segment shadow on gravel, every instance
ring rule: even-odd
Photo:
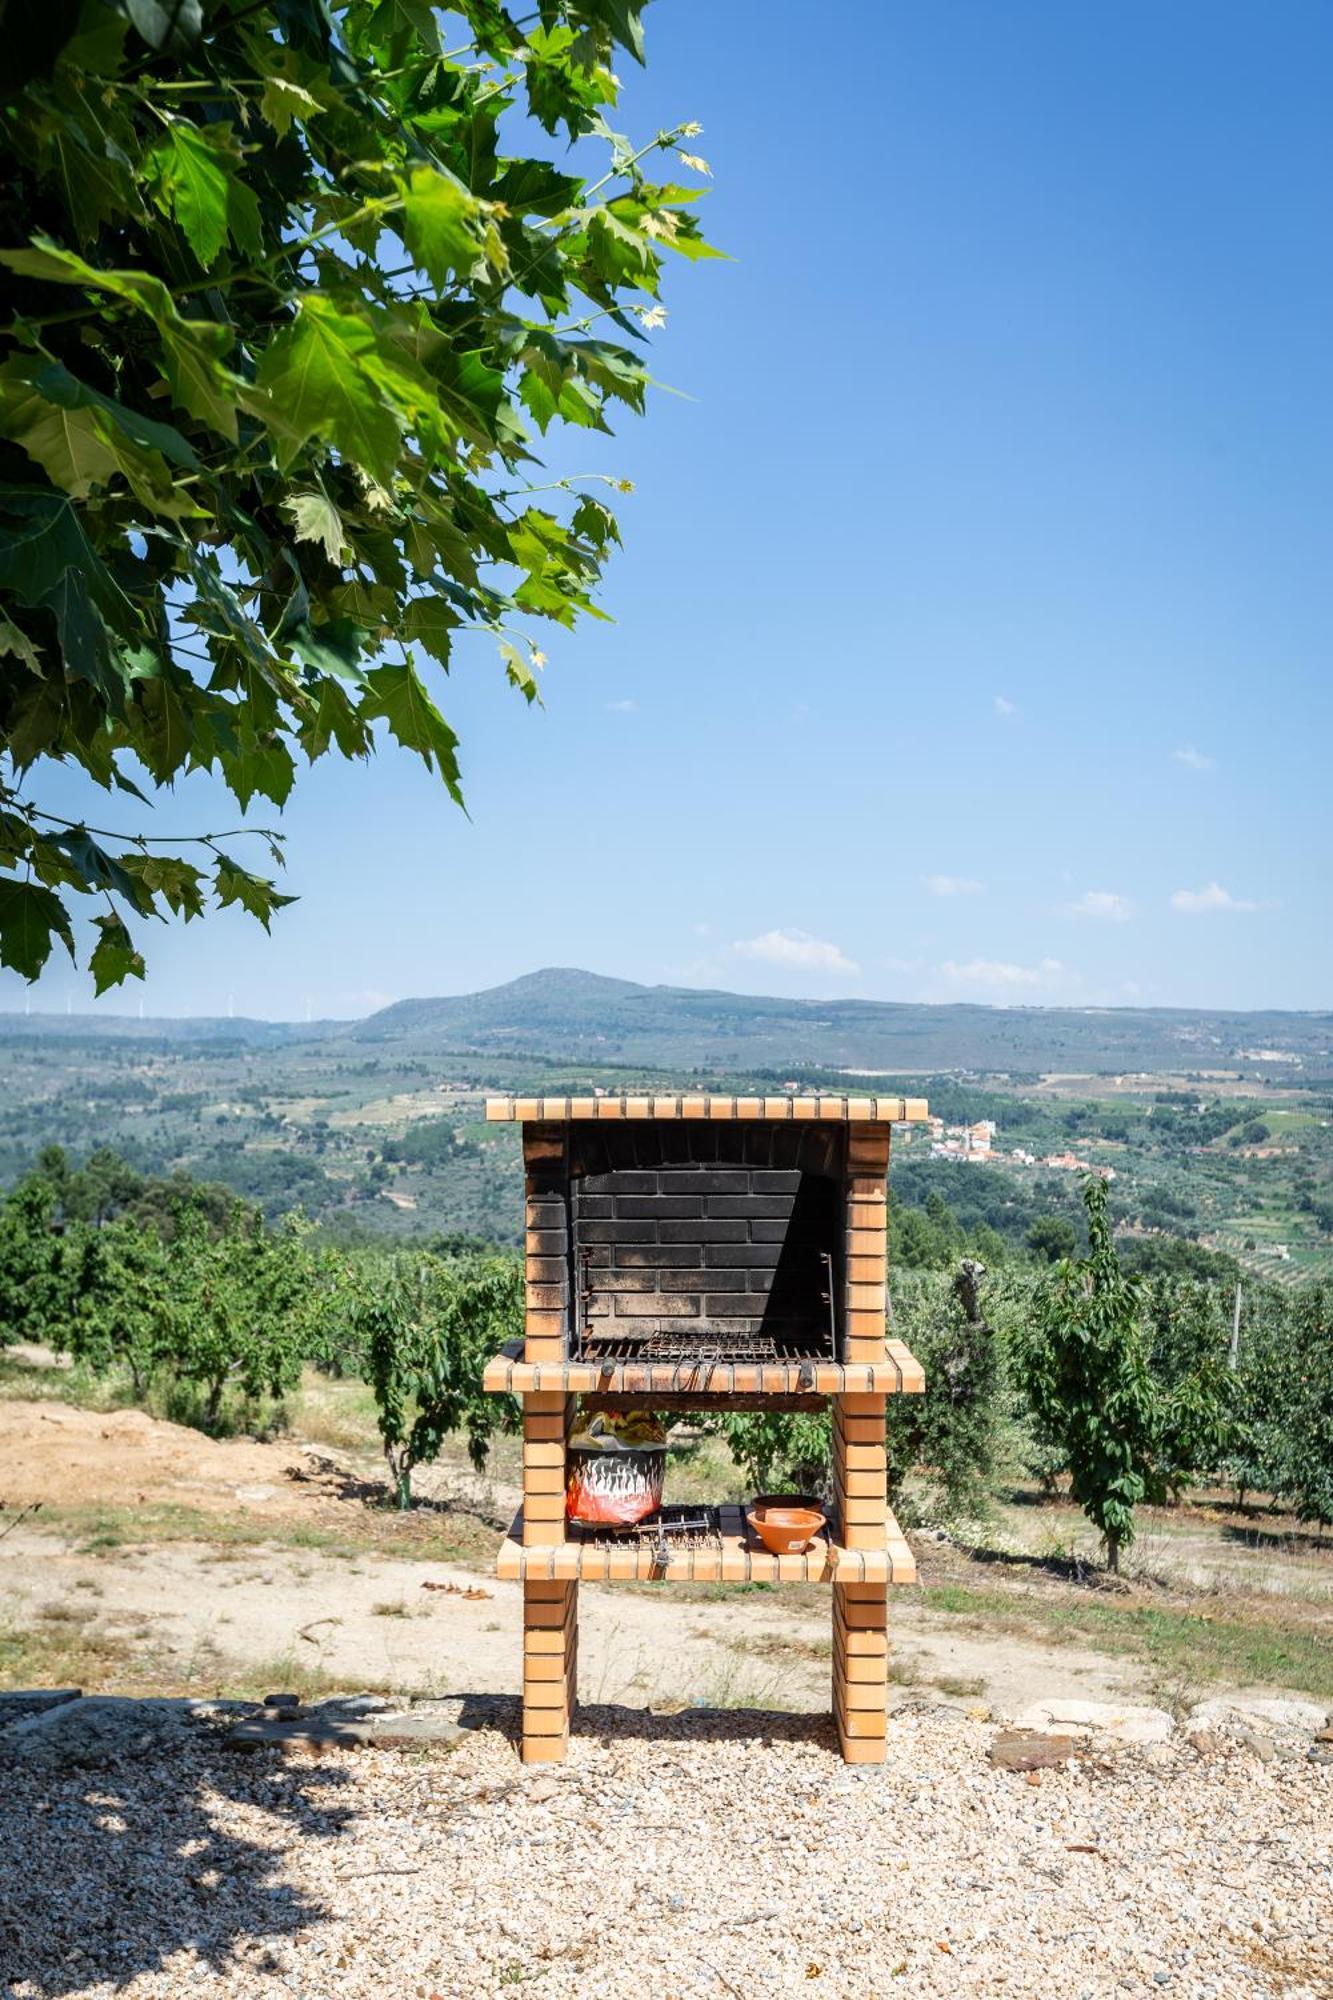
[[[774,1742],[807,1742],[836,1753],[836,1735],[831,1717],[825,1714],[738,1707],[734,1708],[690,1707],[671,1714],[612,1703],[580,1703],[571,1726],[571,1743],[584,1739],[613,1748],[616,1743],[629,1740],[663,1744],[731,1740],[761,1745]],[[465,1696],[458,1715],[463,1729],[491,1729],[501,1733],[517,1746],[521,1728],[521,1703],[513,1697],[477,1694]]]
[[[282,1971],[282,1942],[337,1915],[285,1883],[285,1855],[296,1841],[336,1839],[351,1817],[336,1800],[347,1773],[339,1768],[225,1751],[206,1738],[165,1756],[150,1755],[92,1770],[39,1771],[11,1764],[0,1773],[0,1991],[14,2000],[59,2000],[103,1981],[116,1988],[138,1974],[158,1972],[172,1955],[189,1950],[199,1971],[248,1968],[257,1985]],[[219,1802],[253,1808],[253,1838],[221,1832],[214,1818]]]

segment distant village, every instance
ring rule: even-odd
[[[964,1161],[973,1164],[1001,1164],[1042,1167],[1059,1171],[1090,1173],[1109,1181],[1115,1179],[1115,1170],[1107,1166],[1091,1163],[1069,1150],[1040,1157],[1017,1146],[1004,1153],[996,1146],[997,1126],[993,1121],[984,1119],[972,1124],[946,1125],[942,1118],[930,1117],[923,1129],[929,1141],[931,1157]]]

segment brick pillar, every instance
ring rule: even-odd
[[[887,1699],[887,1584],[837,1583],[833,1584],[833,1707],[841,1754],[848,1763],[882,1762],[885,1758]]]
[[[891,1132],[888,1124],[856,1123],[848,1127],[846,1229],[844,1251],[844,1360],[849,1363],[883,1361],[885,1353],[887,1285],[887,1181]]]
[[[886,1398],[882,1395],[841,1394],[832,1399],[834,1503],[841,1545],[850,1550],[883,1550],[886,1546],[887,1522],[887,1466],[885,1432]]]
[[[523,1546],[540,1547],[565,1542],[566,1443],[574,1400],[563,1391],[529,1392],[523,1396]]]
[[[833,1706],[842,1754],[847,1762],[883,1761],[884,1753],[887,1682],[887,1582],[833,1584]],[[834,1501],[839,1542],[848,1550],[884,1552],[887,1545],[887,1462],[885,1428],[886,1399],[883,1395],[843,1394],[832,1399]]]
[[[528,1362],[559,1361],[565,1357],[570,1314],[567,1125],[526,1124],[523,1129],[525,1187],[525,1358]]]
[[[566,1756],[570,1724],[577,1700],[577,1582],[528,1580],[523,1583],[524,1613],[523,1703],[521,1756],[524,1763],[561,1762]]]

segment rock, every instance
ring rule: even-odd
[[[265,1747],[317,1749],[339,1746],[363,1747],[366,1739],[363,1725],[357,1720],[340,1718],[323,1713],[296,1714],[270,1710],[234,1724],[223,1737],[223,1748],[251,1752]]]
[[[456,1744],[462,1733],[460,1726],[454,1717],[447,1714],[415,1711],[410,1713],[376,1715],[369,1717],[359,1725],[365,1732],[368,1741],[375,1747],[400,1747],[422,1744]]]
[[[1316,1732],[1314,1740],[1317,1744],[1333,1745],[1333,1727],[1326,1727]]]
[[[1093,1740],[1125,1745],[1144,1745],[1164,1743],[1173,1735],[1174,1727],[1171,1717],[1159,1708],[1092,1701],[1069,1697],[1048,1699],[1031,1705],[1015,1718],[1015,1728],[1031,1730],[1055,1730]]]
[[[1188,1727],[1221,1728],[1237,1734],[1256,1729],[1272,1734],[1286,1734],[1312,1738],[1326,1723],[1325,1705],[1288,1697],[1215,1697],[1197,1705],[1188,1718]]]
[[[213,1719],[207,1705],[189,1701],[100,1696],[82,1697],[47,1708],[12,1725],[0,1739],[0,1752],[8,1762],[54,1771],[84,1766],[101,1767],[130,1757],[137,1762],[177,1752],[198,1724]]]
[[[526,1796],[530,1803],[544,1803],[557,1795],[560,1789],[559,1782],[549,1776],[536,1779],[527,1789]]]
[[[267,1710],[289,1712],[300,1708],[301,1698],[299,1694],[288,1692],[286,1693],[269,1693],[263,1699],[263,1707]]]
[[[328,1698],[316,1705],[318,1712],[352,1718],[358,1718],[388,1712],[393,1708],[393,1704],[387,1697],[373,1694],[355,1694]]]
[[[0,1730],[31,1716],[80,1699],[82,1691],[78,1689],[51,1689],[47,1690],[20,1690],[0,1692]]]
[[[993,1740],[989,1753],[991,1762],[999,1769],[1027,1772],[1056,1767],[1069,1761],[1076,1752],[1075,1738],[1067,1734],[1045,1734],[1034,1731],[1011,1730],[1002,1733]]]
[[[1333,1765],[1333,1743],[1325,1744],[1313,1744],[1308,1753],[1309,1761],[1322,1765]]]
[[[1224,1754],[1229,1740],[1216,1731],[1203,1729],[1189,1731],[1186,1738],[1188,1744],[1200,1757],[1211,1758]]]
[[[271,1710],[236,1723],[223,1738],[225,1748],[243,1751],[272,1747],[318,1752],[326,1748],[389,1748],[436,1744],[454,1745],[461,1733],[458,1723],[450,1716],[439,1713],[344,1713],[326,1704],[318,1710],[297,1713]]]
[[[1235,1739],[1263,1762],[1270,1763],[1277,1761],[1277,1748],[1272,1739],[1252,1730],[1238,1730]]]

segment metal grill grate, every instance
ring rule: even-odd
[[[785,1341],[760,1332],[707,1335],[659,1331],[601,1336],[594,1330],[585,1330],[579,1349],[582,1359],[694,1365],[738,1362],[787,1363],[826,1357],[826,1351],[813,1342],[792,1340]]]
[[[568,1525],[569,1538],[584,1545],[617,1548],[646,1547],[669,1554],[693,1551],[721,1551],[721,1515],[717,1508],[667,1504],[651,1517],[631,1527],[621,1528],[574,1523]]]

